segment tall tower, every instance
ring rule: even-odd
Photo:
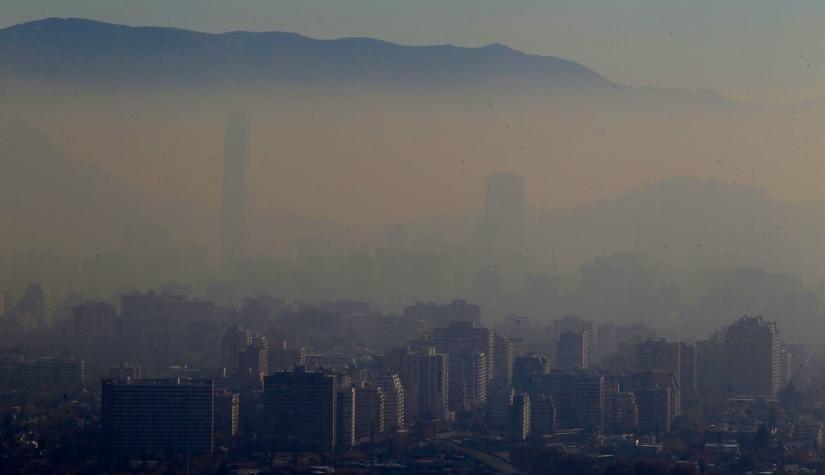
[[[246,188],[247,120],[244,112],[235,110],[228,113],[226,122],[224,160],[222,191],[222,213],[221,217],[222,247],[221,259],[223,264],[231,264],[244,255],[246,240]]]

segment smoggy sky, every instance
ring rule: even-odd
[[[780,103],[825,96],[825,2],[818,0],[567,0],[239,0],[3,0],[0,10],[0,27],[46,17],[82,17],[132,25],[161,25],[216,32],[232,30],[273,30],[292,31],[316,37],[369,36],[406,44],[452,43],[469,46],[500,42],[527,52],[564,57],[583,63],[611,79],[631,85],[687,89],[710,89],[739,100]]]

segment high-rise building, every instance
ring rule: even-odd
[[[215,432],[221,434],[225,437],[233,437],[237,435],[239,430],[239,410],[240,398],[239,394],[226,390],[216,391],[215,402]]]
[[[525,393],[520,393],[513,396],[511,424],[512,424],[512,433],[515,440],[524,440],[531,434],[531,403],[529,395]]]
[[[651,339],[640,343],[634,348],[634,365],[636,369],[643,370],[662,370],[672,373],[679,381],[681,376],[680,344],[676,343],[668,342],[663,339]]]
[[[576,413],[578,422],[578,427],[595,432],[599,432],[603,429],[604,423],[605,387],[604,377],[598,374],[592,373],[586,373],[582,374],[577,374],[575,382]]]
[[[506,430],[511,427],[511,423],[513,398],[515,393],[511,387],[503,386],[496,386],[488,395],[487,412],[489,427],[495,430]]]
[[[221,216],[222,246],[221,260],[225,264],[231,264],[244,256],[246,241],[246,214],[247,204],[246,187],[247,121],[245,114],[239,111],[233,111],[228,114],[226,122],[222,190],[222,212]]]
[[[471,321],[456,321],[445,327],[433,329],[432,341],[437,351],[448,354],[450,367],[449,406],[451,410],[460,411],[482,404],[486,401],[486,391],[487,383],[494,372],[494,346],[493,333],[488,329],[475,326]]]
[[[340,450],[345,450],[356,444],[356,421],[355,416],[356,412],[355,399],[355,388],[349,385],[340,385],[336,390],[336,447]]]
[[[556,354],[556,368],[562,370],[570,370],[589,369],[591,360],[591,334],[589,330],[567,330],[559,335]]]
[[[680,380],[681,398],[683,403],[692,403],[696,401],[698,397],[698,359],[696,346],[685,343],[680,343]]]
[[[177,379],[143,380],[103,380],[102,385],[102,413],[103,439],[112,453],[176,452],[182,454],[187,453],[210,452],[213,448],[214,418],[214,386],[212,380]]]
[[[532,388],[533,376],[546,373],[548,369],[548,364],[547,359],[543,356],[532,354],[514,359],[513,370],[513,386],[515,390],[523,392],[531,392]]]
[[[652,387],[634,391],[635,398],[638,406],[638,420],[639,432],[645,434],[660,434],[669,432],[671,428],[672,415],[671,402],[671,388]]]
[[[87,363],[87,370],[91,371],[89,374],[100,375],[111,365],[115,347],[115,334],[116,310],[114,306],[105,302],[90,302],[73,307],[71,328],[72,334],[72,341],[78,353]]]
[[[387,432],[392,432],[405,427],[405,391],[399,375],[395,373],[387,372],[380,372],[372,377],[371,381],[382,389],[384,397],[385,415],[384,425]]]
[[[304,348],[297,348],[293,349],[288,347],[286,341],[281,344],[268,348],[268,363],[267,368],[269,372],[284,371],[290,371],[296,366],[305,366],[305,356],[306,352]]]
[[[780,370],[779,385],[780,389],[785,387],[791,382],[792,376],[792,354],[789,350],[782,348],[780,355]]]
[[[253,335],[251,331],[243,329],[238,326],[232,326],[225,331],[221,341],[221,368],[229,375],[233,374],[239,369],[239,356],[253,341]]]
[[[242,382],[246,384],[259,385],[268,373],[267,365],[268,363],[268,352],[267,341],[265,337],[255,336],[249,344],[237,356],[238,363],[237,374]]]
[[[508,386],[512,386],[513,374],[513,348],[510,339],[496,332],[493,334],[494,346],[493,354],[495,355],[494,362],[494,373],[492,381],[497,384],[502,384]]]
[[[682,345],[678,343],[668,342],[663,339],[651,339],[635,345],[633,361],[635,368],[644,372],[650,370],[649,376],[661,379],[660,387],[671,386],[671,405],[674,417],[681,412],[681,370],[682,366],[681,353]],[[660,372],[671,374],[673,381],[666,375]]]
[[[709,339],[696,342],[697,365],[697,390],[701,397],[703,402],[717,401],[727,396],[728,387],[726,381],[727,364],[725,354],[724,335],[718,332],[712,335]]]
[[[31,317],[36,327],[52,327],[54,324],[54,314],[49,287],[43,284],[35,283],[28,286],[23,297],[18,303],[15,312],[18,317],[25,316]]]
[[[431,347],[419,353],[409,353],[404,358],[401,377],[405,391],[406,421],[428,420],[443,420],[447,418],[448,412],[449,366],[449,355],[437,351]]]
[[[638,423],[639,411],[635,396],[632,392],[621,391],[619,383],[612,383],[607,386],[605,401],[605,432],[612,434],[630,433],[635,432],[638,428]]]
[[[556,424],[557,420],[556,409],[551,396],[546,394],[533,394],[530,399],[531,416],[530,431],[533,434],[540,435],[553,434],[556,429]]]
[[[777,394],[780,384],[780,370],[781,348],[779,332],[774,322],[769,322],[760,317],[746,317],[741,318],[728,327],[724,340],[727,369],[726,376],[729,392],[735,395],[760,396],[772,397]]]
[[[268,438],[276,449],[294,450],[298,449],[325,452],[334,450],[336,438],[336,389],[334,376],[316,372],[308,372],[299,367],[292,372],[277,372],[264,378],[263,425],[263,436]]]
[[[380,386],[363,383],[355,388],[355,425],[356,439],[369,438],[383,434],[385,430],[385,400],[383,392]]]

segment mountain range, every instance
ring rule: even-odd
[[[19,24],[0,30],[0,77],[70,80],[95,83],[126,83],[132,85],[264,84],[390,86],[467,86],[491,84],[610,88],[612,83],[593,71],[575,62],[555,57],[525,54],[500,44],[471,48],[450,45],[406,46],[370,38],[314,39],[293,33],[277,32],[233,32],[214,34],[164,27],[134,27],[73,18],[51,18]]]

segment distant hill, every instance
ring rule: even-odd
[[[250,83],[307,85],[412,86],[458,86],[496,84],[578,87],[611,87],[611,82],[578,63],[558,58],[525,54],[499,44],[470,48],[447,45],[423,46],[405,46],[368,38],[352,38],[320,40],[283,32],[235,32],[212,34],[165,27],[133,27],[80,19],[51,18],[21,24],[0,30],[0,76],[82,81],[95,83],[120,82],[131,84],[167,84],[178,85]]]

